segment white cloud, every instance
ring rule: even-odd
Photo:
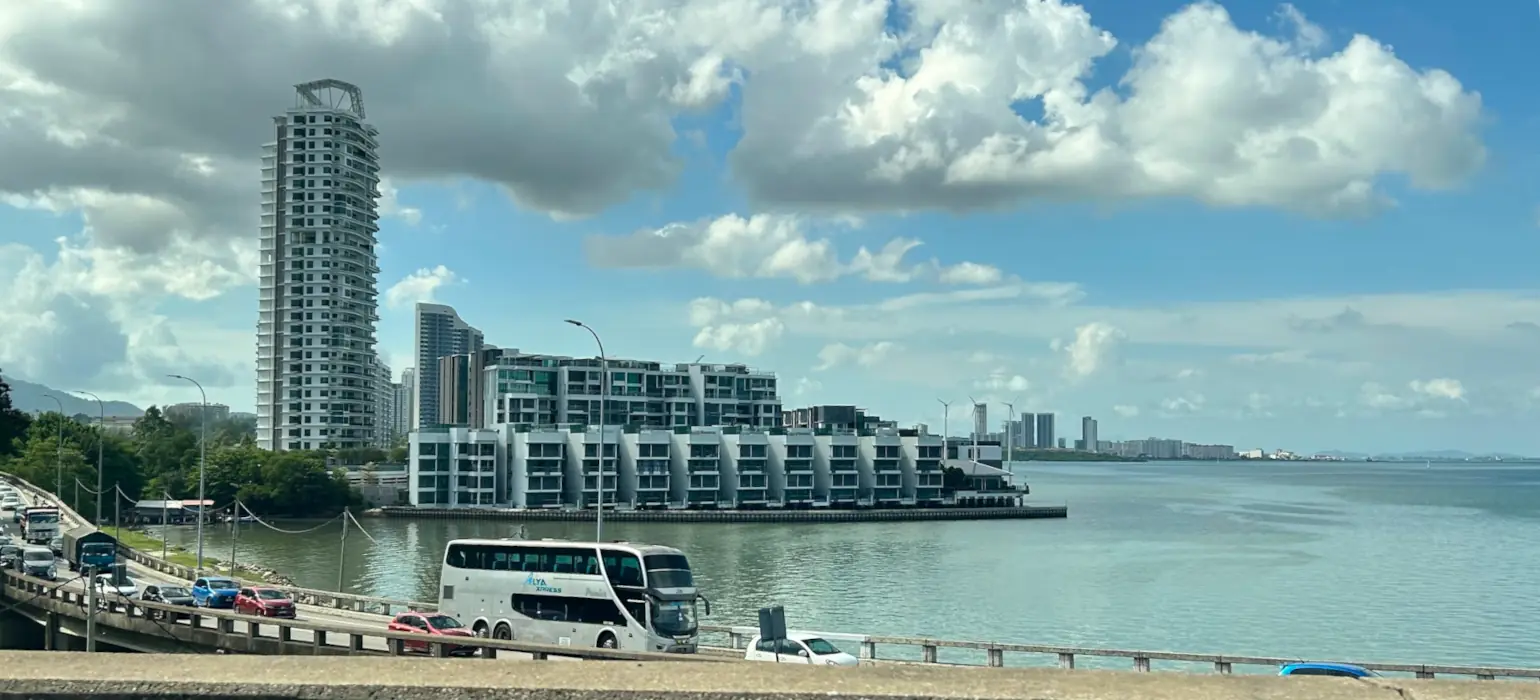
[[[1135,405],[1113,405],[1113,411],[1118,415],[1125,418],[1130,418],[1140,416],[1140,409]]]
[[[878,366],[898,348],[893,342],[881,341],[859,347],[854,347],[841,343],[830,344],[823,347],[818,354],[819,364],[813,368],[817,371],[823,371],[846,365],[853,365],[863,367],[871,367]]]
[[[707,326],[699,329],[693,340],[693,346],[700,348],[721,351],[731,351],[750,356],[760,356],[785,333],[785,326],[779,319],[766,318],[749,323],[730,323]]]
[[[1458,401],[1465,400],[1465,389],[1460,381],[1447,378],[1439,378],[1429,380],[1415,380],[1409,383],[1409,387],[1413,392],[1430,397]]]
[[[443,287],[453,285],[461,281],[458,276],[444,265],[439,265],[432,268],[422,268],[408,275],[390,287],[385,294],[386,305],[391,309],[409,306],[419,302],[434,302],[436,292]]]
[[[792,391],[792,396],[802,397],[806,397],[822,390],[823,386],[820,381],[807,377],[799,377],[793,386]]]
[[[986,379],[975,382],[974,387],[986,391],[1016,394],[1028,391],[1031,387],[1030,381],[1025,377],[1019,374],[1011,374],[1002,368],[993,372]]]
[[[762,214],[746,218],[735,215],[687,223],[674,223],[655,230],[642,230],[626,236],[589,236],[584,240],[585,254],[590,264],[603,268],[657,269],[694,268],[722,278],[782,278],[808,284],[831,281],[850,274],[875,282],[899,283],[930,279],[953,285],[984,285],[1002,282],[1004,273],[992,266],[969,262],[948,266],[935,259],[921,263],[906,261],[907,254],[922,243],[910,238],[894,238],[875,253],[861,246],[848,262],[842,261],[833,240],[827,237],[810,237],[813,231],[836,233],[849,227],[849,221],[811,220],[798,216]]]
[[[1098,321],[1079,326],[1075,330],[1074,340],[1067,343],[1055,339],[1051,345],[1053,349],[1062,352],[1066,357],[1066,373],[1073,378],[1084,378],[1089,377],[1116,361],[1116,353],[1127,336],[1123,331],[1106,323]]]

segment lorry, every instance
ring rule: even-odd
[[[61,514],[59,508],[52,506],[33,506],[25,509],[22,513],[21,523],[23,535],[26,542],[35,544],[48,545],[51,540],[60,534],[60,524]]]
[[[117,540],[109,534],[88,526],[81,526],[66,532],[63,536],[63,557],[68,563],[70,571],[79,571],[89,568],[99,572],[109,571],[117,562]]]

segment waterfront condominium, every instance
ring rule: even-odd
[[[414,403],[411,424],[415,428],[428,427],[448,422],[441,414],[442,395],[440,359],[460,355],[479,357],[484,347],[484,337],[481,331],[462,320],[453,308],[446,305],[419,302],[415,308],[415,327],[414,344],[416,359],[413,398]]]
[[[1082,449],[1089,452],[1095,452],[1099,451],[1098,423],[1092,416],[1086,416],[1082,418],[1082,438],[1080,442]]]
[[[367,124],[360,89],[336,79],[297,84],[295,105],[274,119],[275,139],[264,146],[262,163],[257,384],[257,443],[262,448],[281,451],[376,446],[377,383],[388,379],[372,375],[376,368],[378,187],[377,130]]]
[[[605,507],[648,509],[749,509],[937,506],[942,504],[943,444],[941,436],[890,428],[860,431],[802,428],[757,430],[740,427],[653,429],[631,426],[601,434],[598,428],[561,428],[504,424],[487,429],[440,426],[415,432],[410,436],[409,498],[412,505],[434,507],[589,508],[599,502],[598,478],[602,461],[616,464],[603,470]]]

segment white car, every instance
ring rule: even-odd
[[[854,656],[841,650],[823,638],[806,633],[790,632],[787,639],[776,641],[763,641],[756,635],[751,639],[744,656],[745,661],[759,661],[821,665],[846,666],[859,666],[859,660]]]
[[[115,594],[127,597],[137,597],[139,592],[137,584],[129,577],[125,575],[118,577],[111,573],[103,573],[95,576],[94,583],[99,592],[106,594]]]

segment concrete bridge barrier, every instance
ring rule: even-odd
[[[766,663],[710,664],[610,663],[576,666],[533,662],[486,663],[432,659],[154,655],[135,656],[132,663],[104,659],[103,655],[60,652],[0,652],[0,700],[258,699],[343,700],[640,700],[827,700],[831,695],[877,700],[1337,700],[1540,700],[1540,684],[1517,682],[1475,683],[1468,681],[1408,680],[1396,684],[1338,678],[1282,678],[1274,676],[1223,676],[1121,672],[1087,673],[1053,669],[1010,669],[968,670],[934,666],[818,667]]]

